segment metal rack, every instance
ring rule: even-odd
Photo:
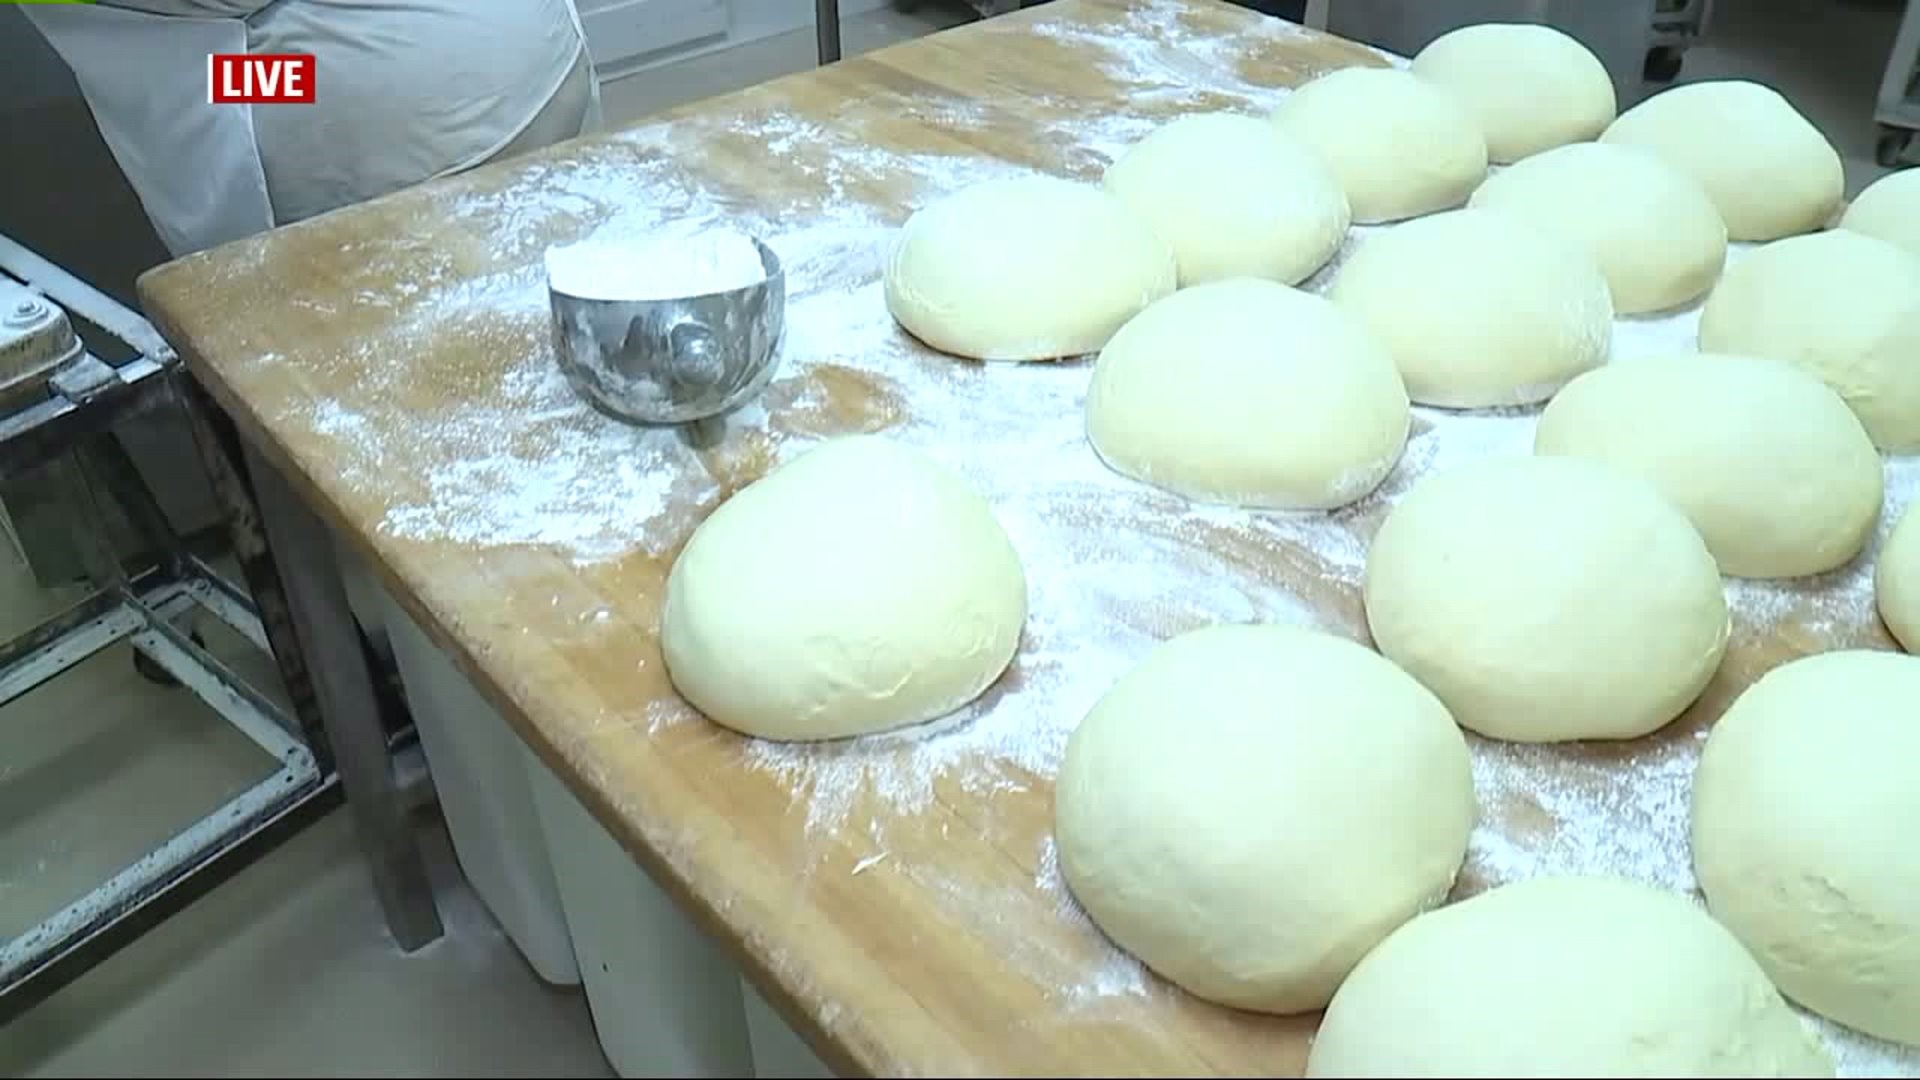
[[[64,503],[92,594],[0,649],[0,705],[13,702],[118,642],[129,641],[146,668],[193,694],[268,754],[275,765],[269,774],[26,932],[0,944],[0,1024],[4,1024],[338,803],[341,792],[328,741],[312,709],[305,720],[292,718],[203,647],[189,626],[197,618],[217,619],[260,650],[274,653],[270,632],[249,596],[186,548],[112,432],[115,425],[149,410],[177,405],[176,355],[155,330],[138,315],[4,236],[0,236],[0,323],[12,331],[0,339],[8,366],[0,387],[0,481],[34,476]],[[147,552],[144,566],[129,571],[108,530],[108,506],[122,514]],[[132,359],[111,363],[84,347],[72,319],[83,319],[133,351]]]
[[[1916,131],[1920,131],[1920,6],[1909,0],[1893,42],[1876,101],[1875,118],[1881,132],[1876,147],[1876,159],[1881,166],[1892,168],[1914,163],[1913,151]]]

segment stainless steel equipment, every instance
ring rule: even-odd
[[[554,340],[560,367],[574,390],[603,412],[627,422],[655,425],[691,424],[697,436],[708,433],[699,425],[734,409],[759,394],[774,375],[784,330],[785,278],[777,254],[756,238],[765,279],[747,286],[708,294],[666,299],[626,300],[575,296],[549,283]]]
[[[65,524],[65,539],[91,588],[91,595],[0,648],[0,705],[15,701],[118,642],[129,642],[144,673],[193,694],[265,752],[259,779],[19,936],[0,940],[0,1027],[335,805],[350,787],[363,804],[379,806],[381,786],[364,778],[369,763],[393,787],[399,770],[373,709],[322,716],[318,698],[330,688],[328,664],[310,665],[303,642],[328,643],[300,613],[312,605],[293,572],[283,588],[275,547],[261,533],[262,514],[233,473],[214,483],[230,496],[235,552],[251,588],[240,589],[186,547],[114,433],[129,421],[179,408],[193,391],[174,351],[144,318],[5,236],[0,236],[0,484],[31,477]],[[292,711],[283,709],[203,647],[192,621],[215,619],[276,659]],[[409,948],[440,931],[428,892],[424,915],[395,930]],[[109,538],[109,511],[136,535],[137,558],[125,557]],[[75,326],[102,331],[92,347]],[[108,345],[133,355],[105,360]]]
[[[1915,132],[1920,130],[1920,6],[1908,0],[1893,42],[1877,96],[1875,118],[1881,129],[1876,148],[1876,161],[1883,166],[1891,169],[1914,163]]]

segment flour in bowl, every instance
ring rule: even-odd
[[[759,248],[751,236],[731,229],[714,229],[683,236],[666,235],[643,243],[594,240],[550,248],[544,255],[549,284],[557,292],[582,299],[617,301],[666,300],[710,295],[750,287],[767,279]]]

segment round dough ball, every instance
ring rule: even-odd
[[[1817,378],[1786,361],[1687,353],[1614,363],[1575,379],[1546,406],[1535,432],[1535,453],[1579,456],[1630,469],[1654,483],[1694,524],[1725,574],[1754,578],[1781,578],[1823,573],[1850,561],[1867,543],[1879,518],[1884,493],[1882,460],[1860,423],[1841,398]]]
[[[1537,23],[1484,23],[1456,29],[1432,41],[1412,59],[1413,74],[1445,90],[1467,107],[1482,128],[1491,162],[1507,164],[1562,145],[1594,139],[1616,118],[1616,92],[1605,66],[1586,46],[1562,31]]]
[[[998,678],[1015,654],[1027,614],[1027,586],[1019,556],[986,502],[954,474],[920,451],[874,435],[828,440],[725,500],[694,532],[668,574],[660,640],[669,676],[688,702],[718,724],[763,739],[804,741],[870,734],[940,718],[969,703]]]
[[[1517,216],[1529,225],[1574,244],[1594,258],[1605,276],[1617,314],[1636,314],[1674,308],[1698,298],[1709,289],[1722,271],[1727,251],[1727,230],[1716,207],[1698,182],[1641,148],[1605,143],[1580,143],[1547,151],[1490,176],[1470,200],[1470,206]]]
[[[1703,308],[1698,345],[1705,351],[1777,357],[1801,364],[1833,387],[1858,415],[1878,447],[1900,453],[1920,449],[1920,259],[1886,242],[1845,229],[1782,240],[1755,250],[1731,264]]]
[[[1881,548],[1875,571],[1875,592],[1878,611],[1895,640],[1909,652],[1920,652],[1920,515],[1910,508],[1903,512]]]
[[[1601,141],[1645,147],[1702,184],[1718,209],[1733,241],[1766,241],[1822,228],[1831,218],[1844,196],[1844,172],[1840,157],[1827,138],[1776,91],[1748,80],[1720,80],[1681,85],[1661,92],[1623,113],[1603,134]]]
[[[1255,276],[1293,285],[1314,273],[1338,251],[1351,219],[1346,197],[1331,172],[1313,153],[1259,118],[1226,114],[1198,114],[1178,118],[1144,138],[1107,169],[1103,185],[1145,219],[1174,250],[1182,287],[1237,276]]]
[[[1840,227],[1881,239],[1920,257],[1920,168],[1910,168],[1888,174],[1868,186],[1857,195],[1841,218]]]
[[[1342,265],[1328,297],[1357,318],[1387,346],[1415,403],[1461,408],[1527,404],[1544,400],[1571,378],[1606,361],[1611,345],[1613,310],[1606,282],[1594,260],[1577,246],[1492,212],[1467,209],[1433,215],[1369,237]]]
[[[1291,92],[1272,113],[1272,120],[1324,158],[1345,191],[1355,223],[1379,223],[1395,221],[1461,205],[1487,175],[1487,144],[1471,114],[1454,99],[1406,71],[1387,68],[1344,68],[1323,75]]]
[[[1061,872],[1074,896],[1109,937],[1155,971],[1202,999],[1242,1009],[1290,1015],[1323,1007],[1352,966],[1394,928],[1445,897],[1462,862],[1475,816],[1475,797],[1465,740],[1439,701],[1410,677],[1359,643],[1317,631],[1276,625],[1215,626],[1185,634],[1159,647],[1103,697],[1071,736],[1056,786],[1055,823]]]
[[[1350,504],[1375,490],[1399,460],[1412,422],[1407,394],[1389,355],[1355,321],[1321,297],[1266,280],[1236,279],[1185,289],[1149,307],[1116,334],[1096,363],[1086,402],[1088,438],[1105,463],[1121,474],[1202,502],[1272,509],[1329,509]]]
[[[907,221],[884,275],[887,309],[908,332],[935,349],[972,359],[1016,361],[1059,359],[1096,352],[1128,318],[1177,287],[1174,254],[1145,221],[1114,196],[1095,186],[1042,176],[1024,176],[979,182],[915,212]]]
[[[1913,774],[1920,757],[1920,658],[1892,652],[1849,650],[1809,656],[1774,669],[1743,692],[1712,729],[1695,773],[1692,800],[1692,848],[1696,874],[1711,912],[1744,943],[1782,992],[1813,1011],[1878,1038],[1920,1046],[1920,844],[1920,787]]]
[[[1635,882],[1602,876],[1551,876],[1505,885],[1421,916],[1401,927],[1359,964],[1330,1004],[1310,1050],[1306,1077],[1653,1077],[1832,1077],[1833,1061],[1734,937],[1685,897]]]
[[[1463,726],[1492,738],[1523,742],[1636,738],[1662,727],[1686,709],[1707,685],[1725,653],[1730,627],[1722,583],[1712,556],[1689,521],[1646,480],[1616,467],[1574,457],[1488,457],[1421,479],[1380,525],[1365,567],[1364,603],[1378,649],[1435,692]]]

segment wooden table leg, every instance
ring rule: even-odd
[[[824,66],[841,60],[840,14],[838,0],[815,0],[818,64]]]
[[[295,494],[275,467],[244,443],[227,418],[190,378],[178,382],[202,460],[233,532],[235,549],[308,745],[323,768],[335,769],[391,933],[399,947],[410,952],[437,940],[443,932],[430,881],[410,823],[408,799],[394,772],[374,683],[326,527]]]

